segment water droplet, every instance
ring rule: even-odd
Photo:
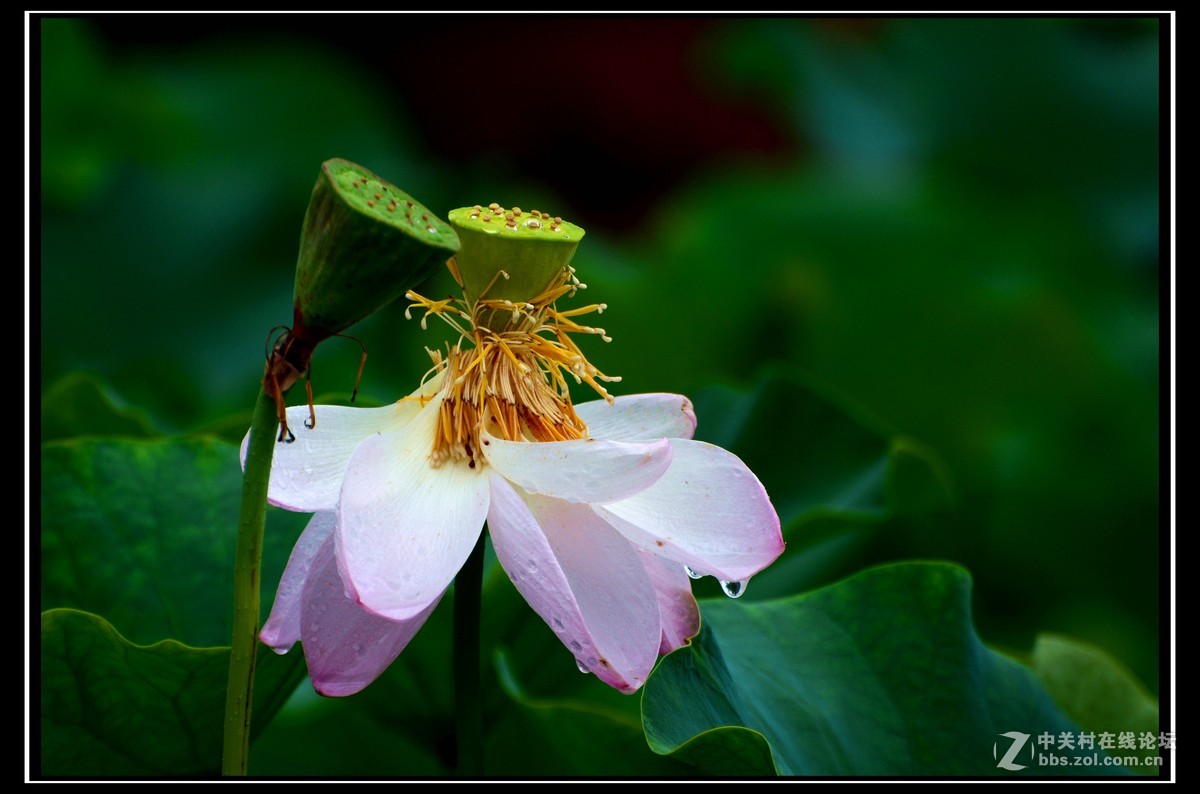
[[[309,629],[310,632],[316,634],[320,629],[322,625],[318,622],[314,622],[310,624]]]
[[[685,565],[684,568],[687,575],[692,579],[698,579],[703,578],[704,574],[699,573],[690,567]]]
[[[576,659],[577,668],[581,673],[588,674],[591,672],[580,660]]]
[[[361,655],[364,653],[365,649],[363,645],[359,643],[355,643],[352,645],[352,649],[356,655]]]
[[[569,647],[574,651],[579,651],[582,649],[582,645],[577,641],[573,640],[569,643]]]
[[[553,628],[557,631],[562,631],[564,628],[564,624],[558,617],[554,617],[552,621]]]
[[[722,591],[730,598],[737,598],[744,594],[749,580],[735,581],[728,581],[720,580]]]
[[[529,573],[535,573],[538,568],[537,561],[531,559],[526,562],[526,567]]]

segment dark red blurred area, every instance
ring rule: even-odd
[[[348,54],[390,84],[424,143],[435,155],[482,162],[500,157],[499,169],[571,194],[578,210],[610,230],[627,230],[692,172],[715,163],[743,157],[792,159],[797,145],[784,123],[751,99],[734,95],[715,82],[708,39],[725,20],[718,18],[520,14],[502,15],[365,15],[326,17],[319,15],[183,15],[100,16],[94,22],[115,50],[124,45],[172,46],[230,37],[302,34]],[[363,32],[349,37],[347,29]]]
[[[460,55],[447,61],[443,74],[464,101],[467,116],[482,126],[458,124],[455,118],[437,114],[431,97],[417,92],[409,98],[427,130],[433,147],[446,157],[479,145],[480,137],[495,136],[499,150],[511,154],[519,171],[552,185],[562,181],[556,172],[586,163],[590,189],[574,195],[607,198],[587,211],[610,226],[646,207],[629,207],[631,197],[648,205],[696,167],[749,152],[778,153],[787,145],[784,133],[759,109],[719,93],[709,84],[702,43],[713,23],[694,19],[534,18],[518,17],[495,18],[487,24],[447,28],[417,43],[413,54],[420,62],[433,63],[450,51]]]

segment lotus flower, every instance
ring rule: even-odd
[[[686,644],[700,627],[688,574],[717,576],[732,594],[783,551],[779,519],[761,483],[737,456],[691,437],[697,422],[690,400],[674,394],[609,395],[601,382],[614,381],[589,363],[569,335],[606,333],[573,320],[603,304],[559,312],[555,301],[581,287],[571,267],[557,266],[551,283],[528,301],[486,297],[497,276],[472,299],[432,301],[410,291],[412,304],[447,321],[460,335],[445,355],[431,353],[435,365],[414,394],[381,409],[315,406],[315,425],[275,451],[268,498],[277,507],[316,513],[292,553],[261,640],[282,654],[301,639],[314,687],[324,695],[348,695],[368,685],[393,661],[431,613],[478,542],[486,520],[496,557],[518,590],[560,639],[580,667],[622,692],[635,692],[645,681],[659,655]],[[568,377],[592,386],[604,399],[573,405],[567,386]],[[293,408],[296,427],[309,409]]]

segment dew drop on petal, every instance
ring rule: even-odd
[[[731,598],[737,598],[744,594],[749,580],[735,581],[727,581],[721,580],[720,584],[725,595]]]
[[[698,579],[703,578],[704,574],[699,573],[693,569],[689,566],[685,565],[684,568],[687,575],[692,579]]]
[[[578,641],[572,640],[569,644],[570,649],[577,652],[582,650],[582,646]]]
[[[360,643],[355,643],[352,645],[352,649],[356,655],[362,655],[365,650],[364,646]]]
[[[580,660],[576,659],[577,668],[581,673],[586,674],[590,674],[591,671],[583,664]]]
[[[552,626],[554,630],[560,632],[564,629],[564,624],[558,617],[554,617],[552,621]]]

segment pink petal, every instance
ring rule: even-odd
[[[338,510],[339,524],[335,533],[339,569],[350,593],[367,609],[389,619],[409,619],[420,612],[447,587],[472,550],[480,534],[488,506],[488,484],[481,465],[472,470],[464,462],[448,462],[436,468],[429,463],[441,400],[440,396],[429,403],[411,423],[401,431],[368,438],[357,447],[347,467]]]
[[[636,443],[590,439],[558,442],[510,442],[486,434],[482,441],[487,460],[497,473],[528,491],[572,502],[609,502],[627,498],[645,489],[665,473],[671,462],[671,448],[665,439],[647,443]]]
[[[336,516],[332,512],[315,513],[294,546],[278,586],[271,612],[259,635],[262,642],[280,654],[287,653],[300,638],[302,595],[313,564],[319,550],[331,539],[336,522]]]
[[[416,414],[416,403],[401,401],[391,405],[378,408],[358,408],[324,405],[315,406],[316,426],[310,429],[303,425],[309,418],[307,406],[296,406],[288,409],[288,423],[296,439],[291,443],[276,443],[274,451],[267,501],[277,506],[303,512],[332,511],[336,506],[345,466],[356,446],[369,435],[401,429]],[[242,443],[242,462],[244,467],[249,438],[248,433]]]
[[[651,487],[624,501],[598,506],[594,509],[631,541],[651,551],[687,565],[699,573],[713,575],[728,581],[744,580],[766,567],[784,551],[779,518],[760,482],[737,456],[713,445],[698,441],[671,439],[674,458],[669,471]]]
[[[632,546],[585,506],[520,492],[497,474],[493,474],[489,526],[497,557],[510,578],[534,610],[545,620],[580,663],[616,689],[630,694],[644,683],[656,660],[662,634],[657,597],[649,577]]]
[[[316,691],[324,696],[337,697],[354,694],[375,680],[395,659],[421,627],[441,599],[441,592],[422,610],[409,620],[391,621],[369,613],[347,598],[335,559],[333,538],[331,534],[316,555],[303,590],[302,625],[302,643],[310,678]]]
[[[429,398],[439,386],[442,378],[440,374],[425,383],[408,397],[390,405],[376,408],[360,408],[324,405],[315,406],[316,426],[310,429],[304,423],[310,419],[307,405],[287,408],[288,424],[296,439],[290,443],[277,443],[274,450],[268,496],[269,503],[283,508],[303,512],[335,510],[346,464],[357,445],[369,435],[400,430],[419,413],[422,397]],[[249,438],[248,432],[241,445],[241,460],[244,468]]]
[[[657,594],[662,628],[662,635],[659,653],[666,654],[689,643],[700,629],[700,618],[697,605],[691,589],[691,581],[680,564],[635,546]]]
[[[587,425],[591,437],[606,440],[629,441],[647,441],[665,437],[691,439],[696,425],[696,418],[691,402],[681,395],[658,393],[618,396],[611,405],[604,400],[591,401],[574,406],[576,413]]]

